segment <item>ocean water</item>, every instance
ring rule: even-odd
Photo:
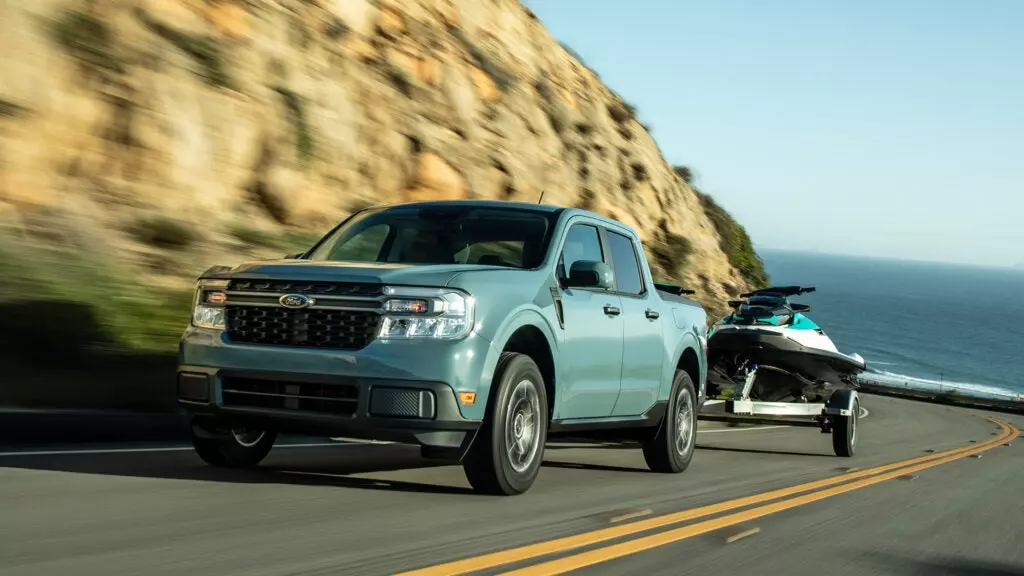
[[[813,306],[808,315],[820,325],[843,353],[860,353],[872,371],[863,378],[919,389],[960,389],[963,393],[987,396],[1024,396],[1024,270],[975,267],[962,265],[764,250],[761,254],[773,285],[815,286],[818,291],[792,299]]]

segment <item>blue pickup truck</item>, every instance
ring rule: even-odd
[[[517,494],[528,490],[539,472],[546,440],[557,435],[639,441],[652,471],[683,472],[693,456],[698,410],[705,396],[707,314],[679,288],[654,283],[637,233],[619,222],[582,210],[511,202],[450,201],[405,204],[367,209],[351,215],[305,253],[279,260],[211,268],[198,280],[192,320],[179,344],[178,401],[191,414],[194,449],[211,466],[254,467],[269,453],[278,433],[358,438],[419,444],[425,457],[460,461],[473,488],[484,493]]]

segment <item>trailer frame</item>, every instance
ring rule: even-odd
[[[855,389],[835,389],[825,402],[775,402],[750,399],[750,394],[760,369],[782,371],[778,368],[767,366],[755,366],[747,371],[739,393],[728,399],[711,399],[704,401],[698,418],[704,420],[819,428],[822,433],[832,435],[833,449],[836,455],[842,457],[852,457],[856,447],[858,422],[860,418],[859,395]]]

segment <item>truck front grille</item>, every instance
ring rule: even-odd
[[[380,321],[380,313],[373,311],[318,309],[302,309],[298,310],[271,306],[235,306],[227,305],[226,325],[228,336],[232,342],[266,345],[358,350],[368,345],[375,337]]]
[[[229,407],[279,409],[347,416],[353,416],[358,408],[359,388],[353,384],[298,382],[294,381],[237,377],[225,377],[222,381],[222,397],[224,406]]]
[[[277,293],[281,294],[298,293],[313,296],[358,297],[375,297],[383,295],[383,287],[379,284],[292,281],[288,280],[245,280],[237,279],[230,282],[228,290],[232,292],[247,293]]]

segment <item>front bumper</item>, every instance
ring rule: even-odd
[[[182,339],[179,354],[178,379],[178,402],[195,417],[194,431],[200,435],[218,435],[230,424],[243,424],[287,433],[335,437],[346,437],[418,444],[440,457],[461,457],[480,425],[493,369],[489,341],[474,336],[459,342],[384,343],[376,341],[358,352],[234,344],[219,333],[190,329]],[[476,403],[460,406],[456,392],[476,392]]]
[[[417,444],[439,452],[449,452],[452,457],[460,457],[480,426],[480,421],[462,418],[454,391],[446,383],[255,371],[226,370],[197,366],[181,365],[178,369],[178,402],[195,417],[194,431],[201,436],[213,437],[222,434],[229,428],[242,425],[294,434],[390,441]],[[320,394],[310,393],[312,389],[322,390]]]

